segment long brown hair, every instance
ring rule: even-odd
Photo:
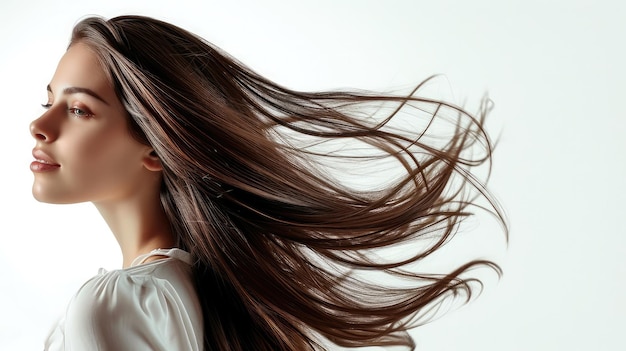
[[[204,317],[205,346],[206,350],[313,350],[322,348],[312,333],[317,333],[342,346],[393,345],[415,346],[406,330],[416,323],[416,319],[447,296],[463,293],[471,296],[473,279],[461,277],[474,266],[489,266],[499,272],[498,266],[489,261],[473,260],[446,274],[433,275],[417,272],[416,265],[452,238],[460,221],[472,214],[472,207],[488,208],[506,227],[501,209],[479,179],[469,172],[472,167],[491,162],[492,142],[483,127],[487,104],[475,115],[446,102],[416,96],[419,89],[403,95],[381,94],[359,91],[303,92],[288,89],[260,76],[203,39],[171,24],[142,16],[123,16],[105,20],[93,16],[76,24],[70,44],[81,42],[95,50],[129,115],[130,129],[136,137],[154,148],[164,165],[161,201],[181,248],[188,250],[195,260],[193,269]],[[383,165],[400,171],[382,186],[342,182],[333,172],[370,165],[378,171]],[[376,251],[418,242],[426,244],[407,255],[385,255]],[[367,271],[401,279],[401,284],[367,277]],[[331,148],[337,140],[343,147]]]

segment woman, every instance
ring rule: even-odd
[[[53,203],[93,202],[117,238],[123,254],[123,269],[99,274],[84,284],[70,303],[66,315],[51,332],[45,350],[322,350],[320,335],[342,346],[403,345],[414,348],[406,330],[446,296],[470,292],[472,280],[460,276],[474,266],[498,267],[489,261],[472,261],[445,275],[430,275],[417,272],[414,266],[447,242],[480,196],[503,223],[499,206],[468,169],[490,161],[492,145],[482,126],[485,108],[477,118],[452,105],[414,96],[395,96],[358,92],[297,92],[278,85],[257,74],[198,37],[176,26],[142,16],[124,16],[111,19],[86,18],[75,26],[69,47],[49,84],[45,113],[31,124],[31,132],[36,141],[31,168],[35,175],[33,191],[36,200]],[[376,173],[383,166],[403,171],[383,185],[342,182],[331,174],[349,164],[349,168],[365,166]],[[367,278],[368,271],[399,279],[398,283]],[[411,247],[392,256],[380,250]],[[486,152],[476,158],[477,147]]]

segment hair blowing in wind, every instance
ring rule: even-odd
[[[404,345],[413,350],[414,342],[405,331],[420,322],[420,317],[449,296],[470,296],[476,279],[463,277],[471,269],[482,265],[500,271],[494,263],[481,260],[467,262],[450,272],[421,272],[419,263],[453,238],[460,222],[478,210],[492,212],[507,230],[501,208],[472,170],[479,165],[489,169],[493,145],[483,126],[489,103],[485,102],[476,115],[447,102],[419,97],[420,87],[403,96],[359,91],[304,92],[291,90],[257,74],[203,39],[171,24],[140,16],[123,16],[106,20],[92,16],[76,24],[70,45],[82,42],[95,52],[128,113],[130,131],[140,141],[152,146],[163,164],[161,202],[180,247],[193,255],[195,282],[204,313],[205,350],[322,350],[312,331],[342,346]],[[343,168],[391,175],[380,184],[356,184],[339,176]],[[402,248],[402,254],[383,254],[390,248]],[[367,279],[368,272],[390,279]]]

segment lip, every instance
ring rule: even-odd
[[[36,172],[46,172],[55,170],[61,167],[60,165],[54,161],[55,160],[42,150],[34,148],[32,154],[35,159],[30,165],[31,171]]]

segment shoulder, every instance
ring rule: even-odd
[[[86,282],[79,290],[70,304],[68,314],[76,315],[95,314],[94,318],[98,319],[119,317],[110,312],[120,310],[134,309],[138,304],[149,309],[143,308],[142,313],[151,314],[164,307],[159,301],[159,297],[164,297],[175,293],[167,280],[157,278],[153,275],[124,270],[116,270],[99,274]]]
[[[131,347],[136,350],[151,349],[161,350],[196,349],[201,345],[201,311],[194,292],[188,267],[176,264],[175,260],[162,260],[168,262],[157,262],[122,270],[117,270],[97,275],[88,281],[81,287],[68,307],[66,318],[66,340],[78,341],[81,346],[96,347],[100,349],[124,349]]]
[[[170,259],[158,261],[140,266],[107,272],[103,270],[84,284],[77,293],[73,302],[77,304],[87,301],[92,307],[131,304],[140,300],[144,301],[153,297],[162,295],[174,297],[182,293],[186,293],[193,289],[191,282],[191,271],[189,267],[174,260]]]

